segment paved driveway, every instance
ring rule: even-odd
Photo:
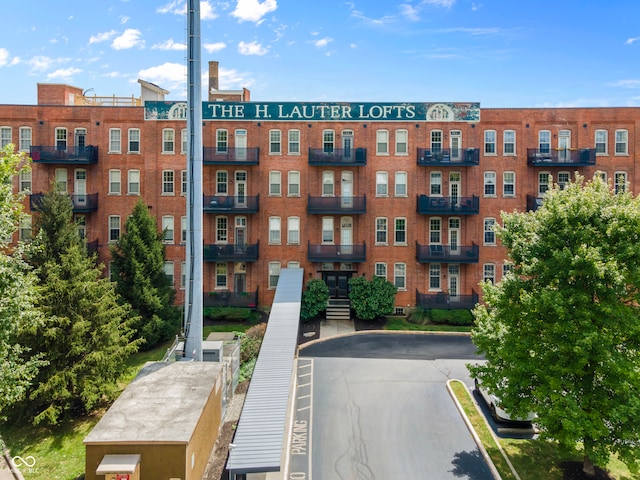
[[[374,334],[340,338],[318,343],[302,350],[298,365],[298,387],[289,473],[286,478],[327,480],[448,479],[492,479],[491,474],[447,392],[445,384],[449,378],[458,378],[470,384],[465,364],[477,359],[468,337]]]

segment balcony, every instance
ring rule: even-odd
[[[72,208],[74,213],[89,213],[97,210],[98,206],[98,194],[73,195],[68,195],[72,202]],[[40,209],[45,193],[30,194],[30,208],[32,211],[36,211]]]
[[[255,244],[244,244],[204,245],[203,252],[204,262],[254,262],[258,260],[259,242]]]
[[[204,293],[203,302],[203,307],[235,307],[255,309],[257,308],[258,296],[258,290],[251,292],[234,292],[224,290],[226,291],[217,291],[206,293]]]
[[[358,197],[347,197],[343,196],[331,197],[313,197],[309,195],[308,198],[307,213],[312,214],[366,214],[366,196]]]
[[[259,147],[251,148],[229,147],[224,150],[220,150],[215,147],[203,147],[203,164],[208,165],[231,165],[242,166],[259,165]]]
[[[355,149],[333,149],[329,150],[309,148],[309,166],[366,166],[367,160],[367,153],[365,148],[360,147]]]
[[[460,215],[470,215],[479,213],[479,197],[475,195],[471,197],[436,197],[424,195],[419,195],[417,199],[417,213],[422,214]]]
[[[538,196],[531,195],[527,195],[526,199],[527,201],[527,211],[531,211],[534,212],[543,205],[543,198]]]
[[[30,146],[30,156],[34,163],[57,164],[62,164],[85,165],[98,163],[98,147],[89,145],[82,147],[70,147],[62,148],[55,146]]]
[[[553,167],[588,166],[592,166],[596,164],[596,160],[595,149],[570,149],[543,151],[539,149],[527,149],[527,164],[530,166]]]
[[[479,259],[479,248],[475,243],[470,246],[459,246],[455,248],[443,245],[421,245],[416,241],[416,258],[421,263],[450,263],[463,264],[478,263]]]
[[[451,149],[431,150],[423,148],[417,148],[417,162],[418,166],[475,166],[479,165],[480,155],[480,151],[478,148],[456,149]]]
[[[255,196],[207,196],[205,195],[203,199],[203,212],[208,213],[257,213],[259,210],[259,195]]]
[[[366,261],[366,244],[358,245],[329,245],[327,244],[313,245],[308,242],[308,261],[319,263],[328,262],[341,262],[345,263],[352,262],[357,263]]]
[[[457,309],[461,310],[462,309],[469,310],[475,307],[478,302],[479,298],[477,293],[473,290],[471,295],[451,295],[443,293],[429,294],[424,294],[416,290],[416,305],[421,308],[426,309],[446,309],[450,310]]]

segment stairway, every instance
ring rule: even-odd
[[[347,321],[351,319],[350,312],[350,299],[340,299],[332,298],[334,299],[329,299],[326,310],[326,320],[345,320]]]

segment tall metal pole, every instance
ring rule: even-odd
[[[187,12],[188,39],[187,80],[188,84],[187,101],[188,110],[187,127],[188,136],[187,175],[187,228],[188,232],[186,245],[187,281],[185,304],[185,357],[202,362],[203,311],[203,221],[202,124],[201,75],[200,0],[188,0]]]

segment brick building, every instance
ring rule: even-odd
[[[640,108],[565,108],[481,109],[478,103],[331,103],[251,102],[249,90],[218,91],[218,62],[209,63],[209,102],[204,102],[203,115],[205,305],[242,304],[270,305],[280,267],[303,266],[306,278],[324,278],[335,297],[345,296],[348,277],[381,275],[398,285],[396,304],[399,311],[417,305],[447,308],[468,308],[477,300],[479,280],[499,280],[509,265],[492,229],[503,211],[536,209],[551,182],[564,183],[577,172],[586,177],[605,176],[616,190],[637,190],[636,152],[640,152]],[[166,233],[167,274],[173,276],[180,302],[182,298],[185,247],[186,133],[186,103],[165,101],[166,91],[141,80],[141,98],[87,97],[81,89],[66,85],[38,84],[38,105],[0,105],[0,140],[28,153],[33,159],[32,174],[16,180],[16,188],[32,192],[31,199],[49,189],[52,181],[72,195],[77,226],[104,263],[109,264],[109,242],[117,239],[135,202],[141,197]],[[18,235],[29,236],[30,225],[23,225]]]

